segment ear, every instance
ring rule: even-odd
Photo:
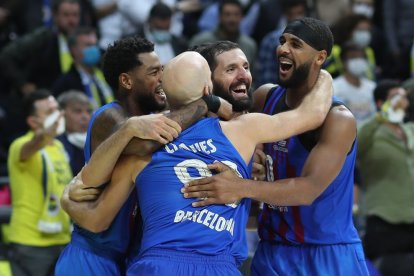
[[[29,126],[31,129],[35,129],[39,127],[40,125],[39,119],[36,117],[32,115],[31,115],[26,118],[26,122]]]
[[[324,50],[321,51],[320,50],[316,57],[316,63],[318,66],[322,66],[326,60],[327,58],[327,52]]]
[[[119,82],[120,86],[124,87],[126,89],[130,90],[132,87],[132,80],[129,75],[130,74],[125,73],[121,73],[119,76]]]
[[[210,85],[206,84],[203,89],[203,96],[208,96],[210,93],[211,95],[210,91],[209,86]]]

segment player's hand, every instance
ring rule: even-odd
[[[215,204],[231,204],[240,200],[241,198],[238,194],[239,188],[238,181],[240,181],[240,177],[230,168],[222,163],[217,162],[208,166],[209,170],[220,172],[219,174],[210,177],[194,180],[186,184],[187,185],[180,190],[185,198],[199,198],[203,200],[193,202],[192,207],[200,207]]]
[[[96,200],[99,196],[101,192],[102,191],[98,188],[93,188],[85,186],[80,176],[78,175],[74,177],[68,186],[69,194],[69,199],[76,202],[92,201]]]
[[[143,139],[154,140],[162,144],[166,144],[178,137],[181,132],[181,128],[179,124],[172,120],[161,114],[150,114],[152,115],[138,116],[132,117],[128,119],[126,123],[132,137],[137,137]]]
[[[255,180],[265,180],[266,174],[265,166],[266,164],[266,156],[264,152],[260,148],[256,148],[253,159],[252,170],[252,179]]]

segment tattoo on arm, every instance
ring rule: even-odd
[[[166,115],[166,116],[175,121],[181,126],[183,130],[184,130],[200,119],[207,114],[208,111],[207,106],[203,100],[201,99],[200,99],[190,104],[185,107],[167,114]]]

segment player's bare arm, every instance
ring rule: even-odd
[[[221,204],[234,202],[243,198],[250,198],[270,204],[275,205],[284,206],[307,205],[312,203],[328,186],[335,178],[338,174],[344,162],[348,152],[351,150],[356,136],[356,122],[350,111],[342,106],[332,108],[320,130],[320,137],[318,142],[311,152],[306,162],[300,177],[269,182],[263,181],[255,181],[239,178],[229,170],[224,173],[208,178],[196,180],[189,183],[189,186],[183,189],[184,196],[189,198],[196,197],[208,197],[206,201],[195,202],[193,205],[198,207],[213,204]]]

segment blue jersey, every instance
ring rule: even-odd
[[[137,205],[136,197],[136,193],[131,193],[131,194],[120,210],[107,230],[99,233],[93,233],[75,224],[72,239],[77,241],[77,244],[86,246],[88,248],[96,248],[93,253],[102,254],[114,260],[118,261],[120,265],[124,265],[125,260],[130,242],[132,238],[139,240],[140,236],[140,231],[133,229],[135,226],[136,209]],[[99,115],[103,111],[110,108],[122,108],[117,102],[111,102],[96,110],[89,123],[86,142],[84,150],[86,163],[89,161],[91,154],[91,136],[92,126],[95,120]],[[132,237],[132,235],[137,236],[139,237]]]
[[[348,154],[341,170],[335,179],[317,199],[309,206],[272,206],[266,203],[259,217],[259,234],[262,240],[288,243],[293,244],[325,244],[356,243],[361,241],[353,224],[352,217],[354,175],[354,169],[356,154],[356,140],[351,150]],[[271,181],[300,176],[305,162],[312,148],[317,142],[313,131],[284,140],[265,144],[264,151],[267,156],[267,180]],[[285,103],[285,88],[279,87],[270,91],[263,110],[267,114],[274,114],[288,109]],[[334,98],[333,105],[342,104]]]
[[[199,208],[195,208],[190,205],[196,200],[184,198],[180,190],[189,181],[200,177],[211,176],[211,172],[207,169],[207,165],[219,160],[237,171],[240,177],[249,178],[251,170],[251,162],[247,165],[232,144],[223,133],[218,118],[204,118],[186,130],[175,140],[153,154],[152,160],[138,176],[135,182],[144,226],[141,247],[142,254],[151,249],[171,250],[208,255],[228,254],[234,257],[237,263],[241,263],[247,256],[247,248],[245,231],[250,205],[250,199],[244,199],[237,204],[221,205],[215,205]]]

